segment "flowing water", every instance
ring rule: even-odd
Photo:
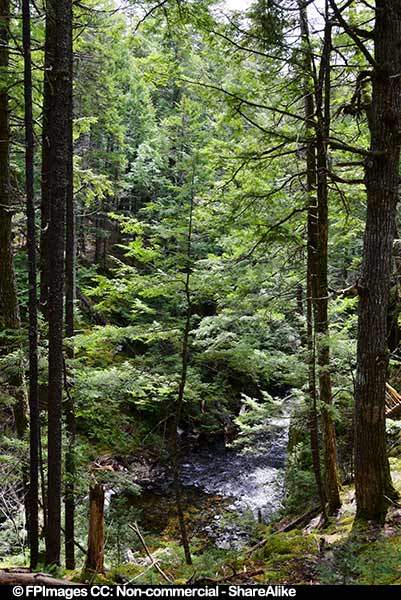
[[[273,419],[246,444],[250,449],[225,448],[223,444],[189,454],[182,466],[182,482],[184,486],[193,486],[202,492],[212,496],[218,496],[227,501],[225,505],[228,515],[216,515],[213,521],[206,529],[219,547],[229,547],[241,545],[248,537],[248,529],[254,521],[267,523],[280,508],[284,493],[284,470],[288,437],[289,418],[285,417]]]
[[[189,528],[191,536],[207,538],[220,548],[238,548],[248,541],[256,521],[267,523],[281,507],[284,493],[284,469],[288,440],[289,418],[285,416],[277,418],[273,418],[247,441],[247,446],[251,449],[242,449],[237,445],[227,448],[223,442],[215,443],[209,447],[196,449],[187,454],[182,465],[181,474],[185,509],[189,520]],[[134,502],[137,507],[144,506],[142,525],[151,531],[160,533],[169,530],[175,511],[174,497],[169,480],[164,476],[146,486],[143,492]],[[164,482],[161,486],[160,479]]]

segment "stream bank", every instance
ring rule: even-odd
[[[241,549],[250,539],[256,523],[268,523],[283,506],[285,466],[288,440],[289,418],[285,415],[270,419],[248,439],[246,447],[240,447],[238,439],[233,446],[227,447],[222,440],[209,446],[193,448],[182,461],[181,476],[184,509],[191,537],[211,542],[219,549]],[[140,496],[131,496],[129,504],[138,510],[140,527],[146,532],[163,537],[178,532],[172,478],[168,468],[162,469],[156,464],[144,480],[142,473],[134,473],[134,482],[142,488]]]
[[[364,528],[354,529],[355,503],[355,491],[353,485],[347,485],[341,491],[342,507],[336,516],[330,520],[325,530],[316,527],[316,518],[300,528],[285,532],[280,530],[288,518],[259,528],[257,549],[252,552],[248,546],[238,553],[234,548],[228,552],[211,546],[205,550],[193,545],[193,566],[186,565],[177,538],[164,541],[159,538],[152,548],[153,556],[157,556],[161,566],[177,584],[200,582],[215,583],[289,585],[400,585],[401,519],[401,510],[395,506],[390,508],[383,528],[367,524]],[[138,583],[165,583],[154,569],[150,570],[142,564],[133,563],[120,566],[109,574],[110,580],[120,583],[133,579]],[[401,493],[401,458],[389,458],[395,488]]]

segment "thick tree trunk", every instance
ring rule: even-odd
[[[50,96],[45,105],[48,111],[47,115],[48,170],[46,174],[49,196],[51,200],[47,242],[52,251],[47,253],[47,260],[49,291],[47,303],[49,327],[48,423],[48,528],[46,534],[46,563],[59,565],[60,559],[61,504],[61,476],[62,442],[61,420],[64,371],[63,348],[64,299],[65,249],[65,215],[69,184],[70,138],[71,115],[68,107],[72,92],[71,69],[72,0],[49,0],[47,6],[47,20],[53,20],[52,30],[56,35],[53,64],[48,75],[50,81],[47,91]]]
[[[37,310],[37,294],[36,290],[37,280],[35,218],[34,193],[34,137],[32,107],[32,74],[31,51],[31,21],[29,0],[22,0],[24,64],[25,133],[26,147],[25,165],[26,181],[27,245],[28,249],[29,281],[29,397],[30,419],[30,470],[29,493],[29,524],[30,564],[32,569],[36,568],[38,562],[39,536],[38,508],[39,502],[39,408],[38,385],[38,333]]]
[[[327,142],[330,130],[330,93],[331,83],[330,78],[331,24],[328,20],[326,7],[326,22],[323,48],[316,92],[317,129],[316,133],[317,161],[317,273],[316,323],[315,325],[317,338],[319,374],[319,391],[322,413],[326,493],[329,514],[333,513],[341,506],[337,465],[336,437],[335,428],[331,415],[332,399],[332,391],[330,367],[330,350],[328,312],[328,278],[327,274],[328,260],[328,194],[327,171]]]
[[[385,414],[385,390],[388,362],[387,333],[386,327],[390,285],[392,247],[395,231],[396,205],[398,201],[401,117],[401,8],[399,0],[376,0],[375,44],[375,67],[372,74],[372,102],[368,112],[368,119],[371,138],[371,156],[366,160],[365,173],[367,196],[367,207],[362,268],[359,289],[360,294],[359,309],[355,415],[355,475],[357,518],[374,520],[380,523],[384,521],[387,510],[386,496],[394,495],[386,449]]]
[[[50,259],[48,251],[49,239],[50,206],[51,196],[50,190],[52,167],[52,154],[50,146],[51,130],[51,115],[54,109],[53,66],[55,59],[56,24],[52,6],[49,1],[46,6],[44,61],[43,101],[42,135],[41,158],[41,196],[40,215],[41,219],[39,260],[40,280],[40,297],[39,308],[44,318],[48,321],[48,310]],[[47,491],[45,483],[41,440],[39,431],[40,470],[41,478],[41,487],[43,507],[44,533],[47,538],[48,507],[47,502]],[[46,400],[48,403],[48,386],[44,386],[46,390]]]
[[[84,571],[86,575],[100,573],[104,572],[104,489],[102,484],[96,482],[90,489],[89,525],[88,542],[88,547],[86,561]]]

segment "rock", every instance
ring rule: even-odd
[[[309,522],[309,523],[303,530],[304,533],[311,533],[314,529],[318,528],[319,525],[321,521],[321,515],[319,514]]]
[[[123,555],[124,559],[124,563],[128,563],[133,564],[135,563],[135,556],[133,552],[130,548],[124,550]]]

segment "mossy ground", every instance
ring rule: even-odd
[[[283,523],[275,523],[269,526],[256,526],[255,537],[262,543],[255,551],[245,547],[242,551],[219,550],[201,536],[195,537],[195,531],[192,527],[191,547],[193,560],[193,566],[185,565],[184,554],[178,542],[178,529],[172,521],[168,520],[163,535],[150,534],[145,537],[149,550],[167,577],[174,583],[225,581],[232,583],[307,584],[357,584],[368,585],[401,584],[401,508],[394,506],[389,509],[385,526],[381,528],[371,525],[354,527],[355,504],[353,487],[349,486],[342,490],[342,506],[337,516],[332,518],[324,529],[319,529],[316,518],[305,528],[282,533],[273,532]],[[135,554],[135,562],[108,568],[105,574],[94,577],[91,583],[106,583],[161,584],[167,582],[146,557],[138,545]],[[390,461],[394,485],[401,494],[401,458],[392,457]],[[82,581],[82,570],[63,573],[67,578],[74,581]],[[195,511],[193,515],[196,520],[200,515]]]
[[[176,584],[185,583],[189,581],[210,579],[240,583],[250,582],[276,584],[355,584],[370,585],[401,584],[401,509],[395,506],[389,509],[385,526],[381,529],[374,526],[354,527],[355,504],[353,487],[349,486],[342,490],[342,508],[323,530],[318,528],[315,520],[306,528],[285,533],[274,533],[273,527],[280,524],[267,527],[258,526],[258,537],[265,544],[252,552],[245,548],[242,552],[229,552],[206,546],[202,540],[192,540],[193,567],[185,566],[182,549],[174,542],[164,539],[162,543],[156,538],[150,540],[151,551],[155,553],[163,570]],[[109,571],[107,580],[117,583],[128,581],[135,583],[166,583],[155,569],[137,565],[125,565]],[[401,492],[401,458],[390,458],[395,487]]]

